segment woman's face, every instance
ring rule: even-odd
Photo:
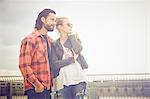
[[[61,26],[61,31],[68,34],[72,32],[72,25],[69,20],[70,19],[65,19],[64,18],[63,23]]]

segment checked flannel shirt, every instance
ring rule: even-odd
[[[20,49],[19,64],[19,68],[21,72],[24,79],[25,90],[32,89],[34,89],[35,86],[38,87],[42,84],[45,88],[50,89],[51,83],[50,66],[48,58],[47,44],[45,40],[39,32],[35,30],[32,33],[22,40]],[[49,46],[50,46],[52,40],[51,39],[47,34],[46,36],[48,40]]]

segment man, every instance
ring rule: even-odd
[[[44,9],[44,10],[40,12],[36,20],[35,29],[32,33],[23,39],[21,43],[20,53],[19,60],[19,67],[22,74],[24,78],[25,92],[28,96],[28,99],[51,99],[51,95],[50,95],[52,83],[51,84],[52,79],[50,62],[50,54],[51,47],[50,49],[51,43],[51,38],[47,35],[48,31],[53,31],[56,23],[56,12],[50,9]]]

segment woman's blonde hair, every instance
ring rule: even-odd
[[[58,19],[57,17],[56,24],[56,28],[57,30],[59,25],[63,25],[64,21],[65,20],[69,18],[66,17],[59,17]]]

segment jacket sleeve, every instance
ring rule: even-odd
[[[81,65],[82,69],[87,69],[88,67],[88,65],[84,57],[82,56],[84,55],[79,54],[79,55],[76,60],[77,60],[77,62]]]
[[[78,34],[73,34],[75,35],[70,35],[69,38],[70,41],[73,49],[76,54],[82,53],[80,52],[84,49],[83,48],[81,44],[81,41],[77,35]]]
[[[31,44],[30,40],[24,39],[21,44],[20,50],[19,61],[19,68],[21,72],[23,77],[24,77],[24,79],[29,81],[34,87],[40,87],[41,84],[34,74],[31,67],[32,52],[32,42]]]
[[[55,46],[52,45],[51,49],[52,47],[51,51],[52,49],[52,63],[56,65],[54,66],[58,66],[58,68],[60,68],[66,66],[75,62],[74,57],[70,57],[66,59],[62,59],[58,58],[57,51],[56,53]]]
[[[51,60],[52,70],[54,77],[54,78],[58,76],[59,74],[59,72],[61,68],[71,64],[75,62],[74,57],[70,57],[66,59],[63,59],[63,60],[59,58],[55,49],[55,45],[54,47],[52,43],[51,50],[52,59]]]

